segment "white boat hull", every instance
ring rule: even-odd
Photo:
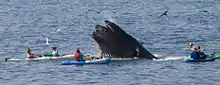
[[[20,61],[32,61],[45,60],[56,60],[69,59],[74,59],[74,56],[72,55],[66,55],[62,56],[57,56],[59,57],[55,56],[45,57],[46,56],[34,58],[26,58],[22,59],[16,58],[5,58],[5,61],[7,62],[11,62],[15,61],[13,62]]]

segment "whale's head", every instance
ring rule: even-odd
[[[128,34],[117,25],[114,23],[107,20],[105,22],[105,26],[97,25],[95,26],[95,30],[92,34],[93,38],[97,43],[99,47],[100,51],[100,56],[104,57],[109,56],[107,57],[120,58],[126,58],[137,57],[150,59],[155,58],[152,54],[147,51],[137,40],[130,35]]]

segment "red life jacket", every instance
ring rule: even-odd
[[[76,52],[74,55],[74,57],[76,61],[80,61],[79,57],[79,53]]]

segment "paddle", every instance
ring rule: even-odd
[[[47,36],[45,39],[46,40],[45,44],[46,46],[49,45],[49,40]]]
[[[214,46],[208,45],[204,50],[203,48],[203,52],[207,49],[212,49],[213,52],[211,53],[209,50],[208,53],[213,57],[214,57],[216,53],[214,48],[212,47]]]
[[[101,59],[98,57],[92,56],[88,54],[86,55],[85,56],[85,60],[92,60]]]

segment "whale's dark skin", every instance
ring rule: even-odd
[[[138,41],[130,35],[128,34],[117,25],[114,23],[106,20],[105,22],[106,26],[96,25],[95,30],[92,34],[93,38],[97,43],[99,47],[100,53],[99,57],[105,57],[107,56],[113,58],[132,58],[136,57],[139,58],[152,59],[157,58],[153,55],[141,45],[139,41]]]

